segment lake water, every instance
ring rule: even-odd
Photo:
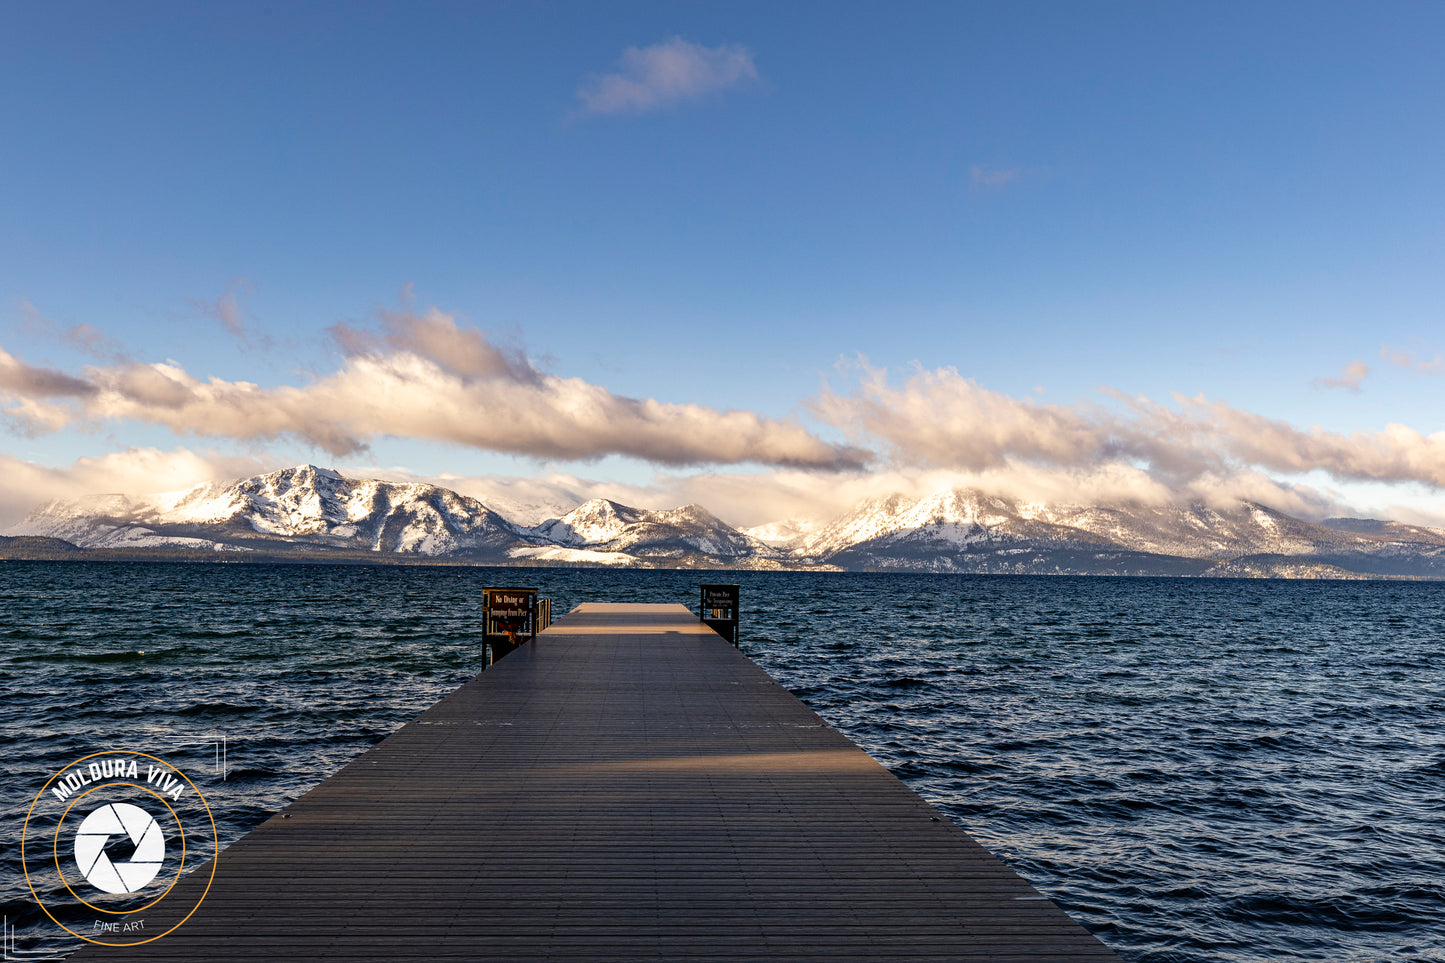
[[[223,844],[235,839],[477,672],[480,589],[488,585],[536,585],[560,614],[582,601],[696,602],[699,581],[742,583],[742,650],[1131,962],[1445,961],[1445,584],[1401,583],[439,568],[47,563],[0,564],[0,807],[5,817],[0,903],[19,955],[60,954],[79,943],[38,910],[22,875],[18,840],[26,811],[46,777],[73,759],[105,747],[161,754],[188,774],[209,800]],[[47,889],[52,912],[88,916]]]

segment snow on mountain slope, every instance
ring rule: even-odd
[[[1445,577],[1445,531],[1371,520],[1333,519],[1324,525],[1311,523],[1251,502],[1216,508],[1199,504],[1113,507],[1024,503],[963,488],[945,488],[919,498],[897,495],[868,499],[827,524],[779,523],[740,532],[696,504],[661,511],[641,509],[595,498],[530,528],[520,527],[477,500],[434,485],[348,478],[334,471],[303,465],[234,482],[145,497],[111,494],[41,506],[4,534],[59,539],[86,549],[176,549],[322,552],[334,549],[501,563],[674,566],[807,567],[928,571],[1108,574],[1252,574],[1335,577],[1340,573]]]
[[[559,518],[549,519],[531,530],[554,544],[575,547],[608,543],[622,536],[631,526],[643,521],[648,513],[621,505],[608,499],[596,498],[585,502]]]
[[[1036,517],[1062,527],[1092,534],[1131,550],[1192,558],[1219,559],[1260,552],[1287,554],[1307,553],[1319,546],[1318,528],[1249,502],[1222,511],[1197,503],[1179,506],[1156,506],[1138,505],[1127,508],[1057,508],[1039,513]]]
[[[775,557],[777,553],[768,546],[743,534],[696,505],[658,511],[638,509],[605,499],[591,499],[560,518],[549,520],[529,531],[537,540],[564,547],[647,556],[677,556],[701,554],[719,558]]]
[[[255,547],[266,541],[438,556],[515,540],[516,530],[509,522],[474,500],[434,486],[348,479],[334,471],[303,465],[241,480],[229,485],[203,485],[189,490],[140,498],[116,496],[43,506],[11,530],[15,533],[61,538],[84,547],[129,547],[150,544],[224,543]]]
[[[1149,558],[1227,562],[1250,557],[1314,559],[1321,574],[1343,565],[1383,574],[1403,574],[1410,570],[1445,574],[1445,539],[1427,528],[1404,532],[1401,526],[1386,526],[1377,534],[1314,524],[1250,502],[1219,510],[1201,504],[1115,507],[1052,506],[1018,502],[966,489],[944,489],[919,498],[896,495],[871,499],[800,541],[796,550],[802,557],[830,561],[850,567],[894,567],[943,571],[1075,571],[1091,569],[1132,572],[1150,566]],[[1270,570],[1283,570],[1278,563],[1269,563]]]
[[[510,558],[540,565],[552,564],[627,567],[637,562],[637,556],[619,552],[611,552],[543,545],[524,545],[507,550]]]
[[[797,549],[805,556],[821,558],[861,546],[896,546],[904,544],[934,551],[958,551],[1010,538],[1026,537],[1036,525],[1021,517],[1013,503],[966,489],[943,489],[919,498],[895,495],[871,499],[805,538]]]

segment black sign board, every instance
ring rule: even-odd
[[[534,588],[485,588],[484,593],[484,641],[491,649],[491,662],[514,650],[521,642],[534,638],[538,630],[536,615],[538,590]]]
[[[736,646],[738,637],[740,587],[736,584],[702,584],[701,589],[700,616],[702,621]]]

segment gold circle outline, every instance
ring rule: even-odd
[[[55,832],[53,849],[55,864],[59,875],[67,890],[80,902],[96,911],[110,915],[128,915],[148,909],[164,898],[183,874],[186,849],[184,828],[178,815],[165,799],[149,788],[132,783],[111,781],[91,788],[73,798],[62,815]],[[62,827],[71,810],[84,795],[112,786],[118,785],[129,786],[146,792],[157,798],[170,812],[181,834],[182,851],[180,864],[172,881],[161,894],[147,904],[127,910],[115,911],[102,908],[90,903],[78,894],[70,884],[62,868],[59,852],[59,841]]]
[[[156,756],[131,750],[102,750],[79,758],[64,766],[44,783],[32,803],[22,826],[21,853],[22,868],[27,882],[27,887],[41,909],[50,919],[67,932],[86,942],[101,945],[123,947],[142,945],[164,937],[185,923],[201,905],[213,883],[220,852],[218,833],[210,807],[203,794],[181,770]],[[113,943],[87,937],[68,928],[52,915],[35,890],[25,862],[25,845],[29,819],[50,784],[72,767],[87,760],[107,753],[133,755],[153,760],[168,768],[191,786],[205,809],[212,829],[214,850],[215,854],[211,862],[211,873],[205,889],[196,903],[182,919],[168,929],[156,936],[132,943]]]

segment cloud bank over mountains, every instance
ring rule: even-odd
[[[1426,435],[1403,424],[1390,424],[1380,431],[1341,434],[1314,427],[1304,429],[1202,396],[1172,395],[1171,405],[1105,388],[1101,396],[1115,403],[1111,408],[1096,402],[1073,406],[1019,400],[988,390],[951,367],[928,370],[919,368],[895,385],[884,371],[863,366],[857,385],[846,395],[827,390],[810,403],[823,420],[846,429],[856,442],[885,451],[894,465],[986,471],[1027,464],[1044,468],[1094,472],[1111,465],[1137,467],[1169,491],[1203,497],[1225,477],[1245,478],[1258,471],[1301,474],[1317,470],[1342,481],[1412,482],[1445,489],[1445,431]]]
[[[366,469],[399,480],[427,480],[488,500],[487,495],[521,505],[574,504],[579,497],[611,497],[652,508],[701,501],[735,524],[757,524],[789,517],[824,517],[869,496],[894,492],[917,494],[957,483],[1014,497],[1098,504],[1256,501],[1311,518],[1343,512],[1337,495],[1300,483],[1300,476],[1445,490],[1445,433],[1425,434],[1404,424],[1346,434],[1289,424],[1203,396],[1174,395],[1164,402],[1107,388],[1076,404],[1042,403],[992,391],[950,366],[892,372],[855,359],[787,417],[615,394],[600,384],[547,371],[518,346],[505,345],[438,309],[381,311],[370,326],[338,323],[326,330],[337,361],[303,381],[270,385],[198,375],[171,361],[141,362],[115,352],[72,371],[32,363],[0,347],[0,412],[11,430],[34,438],[62,432],[104,432],[127,424],[162,428],[181,439],[200,439],[213,450],[130,448],[54,470],[0,455],[0,469],[9,481],[0,503],[0,519],[15,517],[45,498],[109,490],[152,491],[249,474],[276,466],[266,446],[297,445],[366,466],[369,443],[394,438],[439,442],[538,460],[535,476],[487,479]],[[658,470],[650,484],[619,484],[556,471],[558,465],[585,465],[606,457],[633,458]]]
[[[453,318],[434,309],[424,314],[384,313],[380,330],[370,331],[339,324],[329,329],[342,354],[340,366],[304,384],[270,386],[194,375],[172,362],[91,365],[74,374],[28,364],[0,349],[0,392],[5,392],[4,416],[21,433],[34,434],[121,421],[161,426],[178,435],[251,442],[295,439],[335,456],[357,455],[379,435],[450,442],[483,450],[562,460],[588,460],[616,454],[668,466],[743,463],[828,470],[860,469],[870,458],[864,449],[826,441],[796,422],[742,411],[619,396],[600,385],[541,372],[519,351],[498,348],[476,329],[459,327]]]

